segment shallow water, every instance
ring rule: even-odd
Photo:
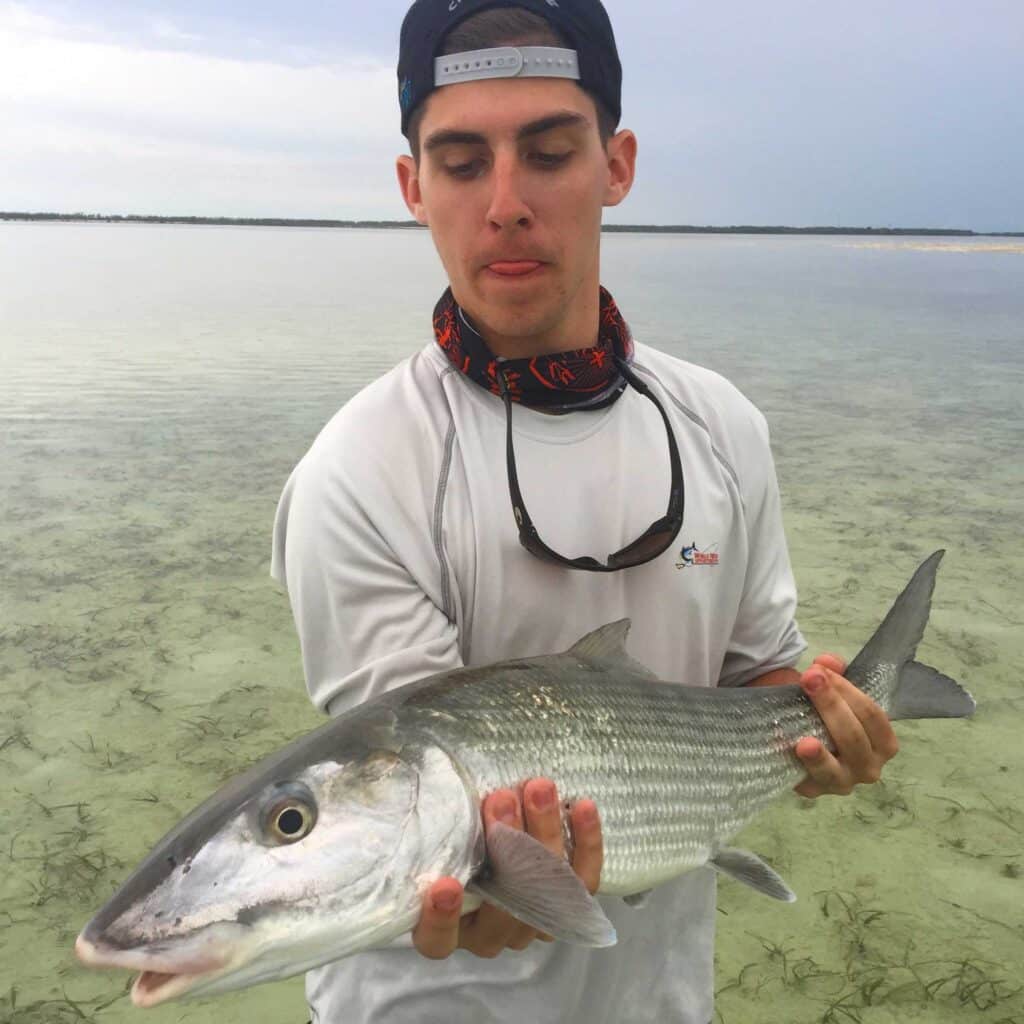
[[[128,978],[80,969],[70,951],[78,929],[162,833],[237,767],[319,722],[306,699],[287,600],[268,576],[270,522],[282,483],[321,425],[359,387],[421,345],[443,280],[425,233],[7,223],[0,227],[0,763],[0,857],[4,857],[0,942],[0,1021],[126,1021],[137,1016],[124,994]],[[1024,246],[1003,240],[610,235],[606,237],[604,277],[639,338],[724,372],[763,408],[771,423],[804,628],[814,651],[854,654],[918,562],[938,546],[948,549],[921,658],[966,683],[980,701],[973,721],[900,723],[902,750],[881,785],[817,803],[788,797],[741,838],[775,864],[801,898],[783,907],[726,881],[720,886],[718,1016],[722,1022],[1024,1021],[1019,965],[1024,962],[1024,819],[1022,800],[1024,695],[1017,668],[1024,655]],[[294,980],[209,1001],[150,1010],[153,1022],[305,1021],[300,981]]]

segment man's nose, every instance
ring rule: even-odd
[[[505,229],[515,226],[527,227],[533,222],[533,214],[525,192],[526,180],[516,154],[499,154],[495,159],[491,173],[492,194],[487,216],[490,223],[496,228]]]

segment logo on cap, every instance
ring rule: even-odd
[[[412,83],[410,78],[406,77],[401,83],[400,92],[400,106],[403,111],[408,110],[412,99]]]

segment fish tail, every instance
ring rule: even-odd
[[[969,692],[960,684],[936,670],[915,661],[916,650],[928,621],[938,566],[945,552],[941,550],[931,555],[917,570],[872,637],[848,667],[846,677],[869,692],[876,687],[878,676],[888,674],[894,681],[891,692],[878,694],[892,719],[967,717],[974,712],[976,704]],[[896,676],[878,670],[889,666],[896,666]]]

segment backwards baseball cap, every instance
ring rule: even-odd
[[[572,79],[603,103],[617,123],[621,116],[621,66],[610,20],[600,0],[415,0],[407,13],[401,29],[398,74],[402,134],[407,135],[412,114],[436,88],[460,82],[502,77],[556,77]],[[438,57],[438,52],[446,36],[461,22],[485,9],[518,7],[541,16],[566,39],[570,49],[542,46],[504,46]]]

